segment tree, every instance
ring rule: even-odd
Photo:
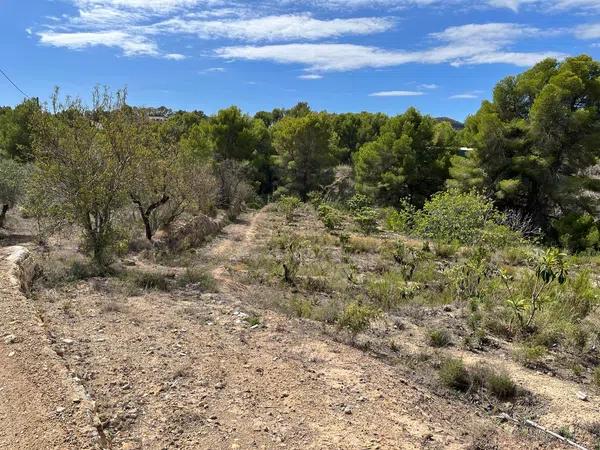
[[[281,186],[298,195],[305,201],[308,197],[308,193],[324,186],[332,181],[333,176],[332,169],[335,163],[334,155],[336,150],[337,137],[333,131],[329,118],[324,113],[311,113],[301,117],[295,117],[287,116],[274,126],[273,145],[276,152],[276,165],[280,174]]]
[[[253,125],[253,119],[242,113],[238,107],[233,106],[229,108],[221,110],[210,120],[210,133],[215,144],[215,157],[219,160],[231,159],[242,160],[250,160],[255,147],[256,141],[252,131]]]
[[[86,247],[97,264],[104,266],[110,261],[111,250],[118,237],[115,227],[115,215],[127,202],[127,195],[131,182],[131,164],[140,145],[139,134],[130,132],[136,125],[139,114],[125,105],[126,94],[120,90],[114,98],[107,91],[101,92],[98,88],[93,95],[93,108],[85,108],[79,99],[68,99],[61,103],[56,90],[52,100],[52,109],[40,111],[34,116],[34,151],[36,167],[31,180],[31,198],[32,212],[39,217],[52,220],[64,220],[78,225],[82,230]]]
[[[6,216],[9,210],[15,206],[22,199],[25,184],[25,180],[27,176],[27,171],[25,166],[11,159],[5,158],[0,158],[0,228],[4,227]]]
[[[447,177],[450,157],[456,145],[455,133],[447,123],[436,123],[434,119],[428,116],[423,116],[412,107],[403,114],[392,118],[382,127],[380,136],[374,141],[363,145],[353,158],[358,190],[383,204],[392,205],[398,204],[400,199],[408,197],[417,205],[422,205],[427,198],[441,189]]]
[[[586,55],[559,61],[548,59],[519,75],[507,78],[498,83],[491,102],[484,102],[476,115],[467,119],[462,142],[475,149],[468,158],[453,158],[451,173],[454,180],[449,184],[467,189],[478,187],[493,194],[499,206],[528,212],[533,215],[537,223],[549,229],[550,222],[567,213],[596,214],[597,197],[584,194],[590,191],[600,191],[600,182],[587,174],[586,169],[596,164],[600,153],[600,64]]]
[[[374,141],[379,136],[382,126],[387,122],[388,118],[386,115],[380,113],[374,114],[366,112],[362,112],[357,114],[353,113],[336,114],[332,117],[334,130],[339,137],[339,158],[341,163],[350,163],[353,154],[357,152],[365,143]]]
[[[0,114],[0,153],[6,156],[21,162],[27,162],[32,160],[32,134],[30,128],[32,117],[40,108],[38,99],[28,99],[13,109],[9,108],[4,109]]]

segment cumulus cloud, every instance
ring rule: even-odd
[[[299,79],[306,80],[315,80],[322,79],[323,77],[322,75],[316,74],[306,74],[298,76]]]

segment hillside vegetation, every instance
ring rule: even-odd
[[[560,448],[567,440],[600,449],[600,172],[600,63],[582,55],[560,62],[547,59],[522,74],[499,81],[490,100],[461,127],[410,109],[399,115],[313,112],[306,103],[249,116],[233,106],[214,115],[128,106],[126,92],[95,89],[91,106],[56,91],[47,105],[33,99],[0,111],[0,243],[26,243],[40,264],[38,277],[29,295],[47,331],[51,349],[98,407],[94,426],[104,447],[118,448],[274,448],[396,448],[399,441],[409,448]],[[77,405],[59,406],[58,420],[66,427]],[[525,425],[532,420],[558,437]]]

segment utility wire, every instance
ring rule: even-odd
[[[0,68],[0,72],[16,89],[28,99],[29,99],[29,96],[13,82],[7,74]]]

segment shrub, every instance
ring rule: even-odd
[[[326,228],[330,230],[333,230],[340,227],[342,223],[342,217],[339,211],[331,206],[323,203],[318,208],[318,213],[321,220]]]
[[[216,283],[214,279],[211,274],[200,268],[188,267],[182,276],[179,278],[178,283],[180,286],[184,286],[193,285],[202,291],[207,292],[216,290]]]
[[[573,251],[580,251],[588,249],[597,248],[600,244],[600,229],[593,216],[588,213],[582,214],[570,213],[553,222],[552,225],[558,234],[559,240],[563,246]]]
[[[338,325],[341,329],[345,329],[349,331],[353,337],[366,330],[369,326],[372,320],[378,316],[379,314],[378,310],[368,305],[362,305],[356,302],[353,302],[346,306],[338,320]]]
[[[368,280],[366,284],[366,289],[370,299],[384,309],[388,310],[399,305],[401,302],[411,298],[416,294],[420,287],[418,283],[404,281],[402,274],[394,272],[386,272],[380,277],[373,277]]]
[[[378,222],[378,216],[377,211],[369,207],[365,207],[356,212],[354,219],[361,231],[365,234],[371,234],[377,230]]]
[[[415,207],[407,201],[403,199],[400,203],[400,207],[396,209],[391,208],[387,210],[386,221],[386,225],[389,230],[400,233],[408,233],[412,232],[415,224],[414,221],[417,212]]]
[[[358,212],[365,208],[371,207],[372,203],[368,197],[362,194],[356,194],[348,200],[347,205],[350,210],[354,212]]]
[[[474,384],[476,384],[487,389],[490,393],[500,400],[505,401],[513,399],[517,394],[518,390],[516,385],[507,372],[503,371],[497,371],[485,365],[480,365],[475,368],[472,375]]]
[[[311,301],[307,299],[301,298],[295,298],[290,301],[290,306],[291,310],[295,316],[302,318],[311,318],[313,310],[313,305]]]
[[[592,379],[593,383],[598,387],[600,387],[600,366],[599,366],[595,368],[593,372]]]
[[[153,290],[170,291],[171,285],[167,275],[158,272],[142,271],[134,271],[127,273],[126,277],[132,284],[139,288],[146,290]]]
[[[293,196],[285,195],[280,197],[277,207],[279,211],[285,215],[287,221],[289,222],[293,221],[295,213],[301,204],[301,200],[297,197]]]
[[[466,392],[471,386],[471,377],[468,371],[465,367],[462,359],[451,358],[442,362],[439,371],[440,380],[447,386],[458,391]]]
[[[543,346],[538,346],[524,345],[514,351],[514,358],[520,363],[527,367],[534,367],[540,363],[543,359],[547,353],[547,349]]]
[[[428,336],[429,340],[429,344],[433,347],[437,348],[448,347],[451,343],[451,337],[450,333],[446,330],[432,330]]]
[[[450,243],[457,241],[463,244],[473,244],[481,238],[482,232],[487,223],[493,220],[497,214],[491,201],[481,195],[473,193],[464,193],[451,190],[436,194],[425,204],[422,211],[417,215],[415,224],[417,233],[426,238],[441,242]]]

